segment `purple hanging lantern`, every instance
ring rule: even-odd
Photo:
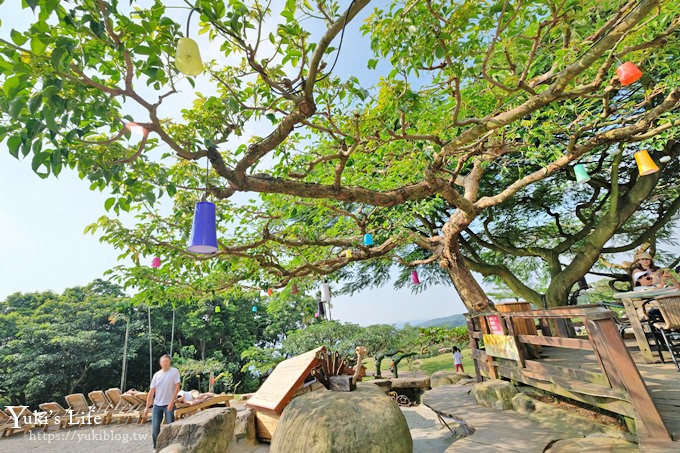
[[[421,284],[418,274],[416,270],[413,270],[411,273],[411,281],[413,285],[417,285]]]
[[[207,254],[215,253],[218,249],[216,226],[216,208],[215,204],[205,201],[196,203],[195,208],[191,238],[187,250],[192,253]]]

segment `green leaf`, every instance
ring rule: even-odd
[[[38,109],[41,104],[42,98],[43,97],[39,94],[35,94],[37,95],[32,96],[28,104],[28,109],[31,114],[34,114]]]
[[[39,37],[35,36],[32,39],[30,44],[32,52],[36,54],[37,55],[42,55],[45,51],[47,47],[47,44],[42,41]]]
[[[14,157],[18,159],[19,158],[18,156],[19,150],[23,142],[22,138],[18,135],[14,135],[8,139],[7,144],[10,154]]]
[[[40,166],[42,166],[45,162],[50,156],[49,153],[46,153],[40,152],[35,154],[34,154],[31,165],[33,171],[37,173]]]
[[[110,197],[112,198],[109,198],[105,201],[104,206],[105,210],[108,211],[112,208],[116,201],[116,198],[114,197]],[[85,232],[86,234],[87,232],[87,227]]]
[[[20,32],[13,29],[12,29],[10,33],[11,38],[13,43],[17,45],[17,46],[21,46],[28,41],[28,38],[25,36]]]
[[[24,96],[17,97],[9,104],[8,113],[14,120],[18,119],[22,110],[26,105],[26,97]]]

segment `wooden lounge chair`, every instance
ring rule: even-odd
[[[124,406],[127,406],[127,404],[121,397],[122,393],[119,388],[111,388],[105,391],[106,397],[111,401],[114,411],[118,410]]]
[[[13,407],[5,407],[5,415],[9,417],[10,421],[3,423],[3,428],[2,437],[10,436],[16,432],[24,431],[22,432],[25,434],[29,433],[34,426],[35,415],[27,408],[23,408],[18,406]],[[19,428],[16,428],[16,423],[14,415],[15,413],[18,418],[18,424]]]
[[[56,402],[49,402],[47,403],[43,403],[39,405],[39,408],[47,414],[47,424],[44,425],[43,432],[46,432],[50,426],[57,426],[59,430],[69,425],[69,413],[61,405]]]
[[[680,340],[677,338],[680,333],[680,297],[676,296],[671,296],[667,297],[659,297],[655,298],[656,302],[664,322],[658,322],[654,323],[654,327],[659,331],[666,347],[677,370],[680,372],[680,365],[678,361],[680,358]]]
[[[108,424],[111,420],[111,416],[113,412],[113,406],[110,400],[106,396],[104,392],[100,390],[89,392],[88,397],[92,403],[91,410],[92,410],[99,415],[102,416],[102,424]]]
[[[131,395],[138,400],[140,404],[139,408],[140,414],[139,412],[138,423],[141,424],[151,420],[152,416],[152,412],[151,409],[145,417],[144,413],[147,406],[146,404],[146,400],[148,396],[148,392],[142,392],[140,393],[136,393]],[[153,406],[149,406],[150,408]]]
[[[222,405],[229,407],[229,401],[233,400],[233,395],[217,395],[199,403],[192,405],[184,405],[180,407],[175,410],[175,419],[178,420],[189,416],[199,411],[212,407]]]
[[[72,412],[72,420],[71,424],[77,420],[80,426],[86,423],[87,418],[96,415],[101,415],[96,412],[91,410],[90,406],[84,395],[81,392],[76,394],[72,394],[65,396],[66,402]]]
[[[111,420],[116,420],[120,423],[125,420],[125,423],[129,423],[134,419],[138,419],[143,414],[140,410],[142,405],[137,398],[132,395],[124,394],[120,394],[120,402],[114,411],[111,415]]]
[[[11,434],[10,429],[13,431],[14,421],[12,417],[7,413],[3,410],[0,410],[0,437],[4,437]]]

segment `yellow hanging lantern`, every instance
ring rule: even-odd
[[[353,255],[352,256],[352,251],[350,250],[346,250],[345,255],[347,259],[351,259]]]
[[[175,67],[183,74],[189,76],[198,76],[203,70],[203,66],[198,45],[193,39],[184,37],[178,39],[175,60]]]
[[[647,150],[641,150],[633,154],[637,164],[640,176],[644,176],[652,174],[660,170],[659,168],[653,160],[649,154]]]

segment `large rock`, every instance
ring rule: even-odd
[[[426,375],[420,375],[416,376],[395,378],[390,379],[392,389],[418,388],[425,389],[430,388],[430,377]]]
[[[212,408],[203,411],[184,419],[163,426],[157,441],[157,449],[165,453],[200,453],[227,452],[234,433],[236,414],[236,408]]]
[[[430,384],[431,388],[435,388],[439,386],[455,384],[462,380],[467,380],[472,378],[469,375],[456,373],[451,371],[442,370],[434,373],[430,378]]]
[[[408,453],[413,452],[413,444],[407,421],[396,403],[377,386],[366,383],[360,383],[354,392],[333,392],[323,389],[308,393],[296,398],[286,407],[278,424],[271,443],[271,453],[286,453],[309,452],[320,453],[337,452]]]
[[[621,426],[613,421],[608,421],[588,416],[587,411],[579,409],[575,410],[567,410],[561,407],[568,407],[568,405],[562,406],[555,404],[550,404],[531,397],[532,394],[542,394],[524,386],[523,390],[512,398],[512,402],[514,410],[537,422],[543,426],[562,433],[565,437],[590,436],[609,438],[615,438],[629,441],[634,439],[633,435],[624,430]],[[527,396],[524,392],[530,392]]]
[[[636,453],[641,451],[637,444],[620,439],[607,438],[603,437],[591,437],[587,438],[583,438],[565,439],[555,442],[550,448],[546,450],[546,453],[571,453],[575,452],[584,453]]]
[[[244,408],[237,411],[233,439],[230,445],[230,451],[235,452],[250,448],[257,444],[255,421],[255,413],[249,408]]]
[[[517,393],[512,399],[512,405],[514,410],[519,413],[524,415],[528,415],[536,410],[536,401],[532,398],[522,393]]]
[[[472,394],[480,405],[493,408],[499,410],[508,410],[513,409],[512,398],[518,393],[516,388],[510,382],[499,380],[490,380],[475,384],[472,388]]]

